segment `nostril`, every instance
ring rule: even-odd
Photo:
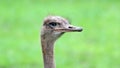
[[[69,26],[68,28],[74,28],[70,26]]]

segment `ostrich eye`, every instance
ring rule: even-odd
[[[57,25],[57,23],[56,22],[52,22],[48,24],[52,27],[53,27]]]

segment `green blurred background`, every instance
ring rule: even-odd
[[[73,25],[82,26],[84,29],[84,31],[80,33],[67,33],[58,40],[55,45],[55,51],[56,67],[59,68],[120,68],[120,0],[58,0],[8,0],[0,0],[0,68],[43,68],[43,64],[41,48],[40,43],[40,30],[42,23],[43,19],[48,15],[59,15],[68,18]]]

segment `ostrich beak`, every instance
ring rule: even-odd
[[[68,28],[65,29],[67,33],[68,32],[80,32],[84,29],[82,27],[72,26],[74,25],[69,25]]]
[[[74,25],[70,25],[64,28],[60,28],[54,30],[56,31],[61,32],[79,32],[83,31],[83,28],[82,27],[72,26]]]

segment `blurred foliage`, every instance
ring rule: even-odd
[[[68,18],[72,24],[79,26],[82,26],[84,29],[84,31],[80,33],[67,33],[58,40],[55,45],[55,56],[57,68],[120,68],[120,16],[120,1],[118,0],[64,0],[34,0],[0,0],[0,68],[43,68],[43,63],[41,50],[40,41],[40,26],[41,28],[43,18],[48,15],[59,15]]]

